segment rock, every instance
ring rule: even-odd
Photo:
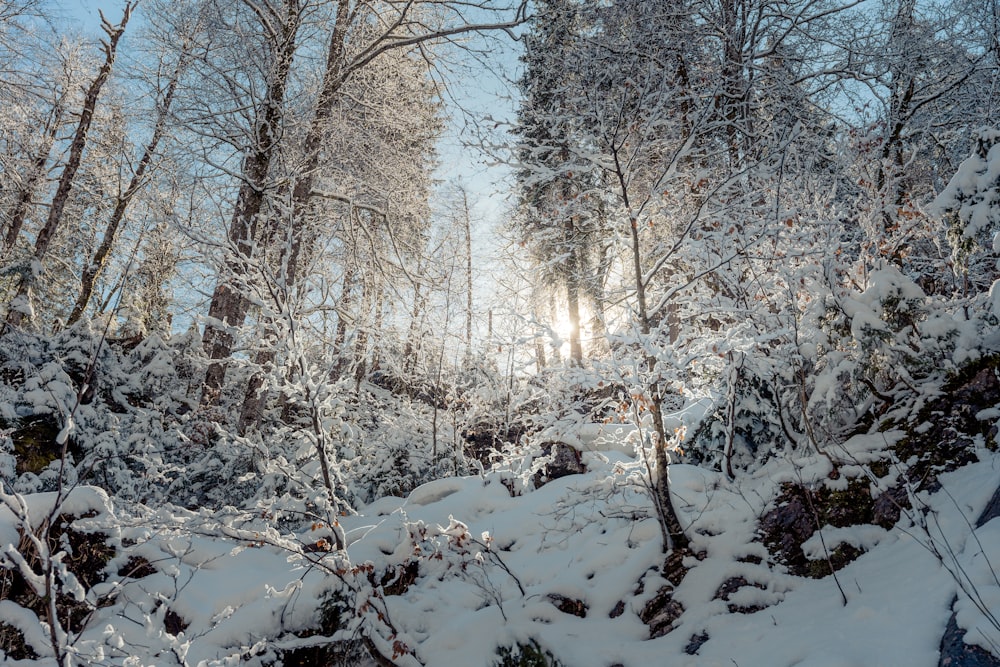
[[[511,424],[503,425],[486,422],[481,422],[463,431],[461,435],[465,443],[464,452],[466,456],[478,460],[488,467],[493,463],[497,452],[503,449],[504,443],[517,443],[521,437],[528,433],[528,429],[524,425],[518,424]]]
[[[953,612],[941,641],[940,650],[939,667],[1000,667],[1000,659],[989,652],[978,646],[969,645],[964,642],[965,632],[957,626],[956,617]]]
[[[664,587],[648,602],[639,615],[641,620],[649,627],[651,639],[663,636],[672,631],[674,622],[683,614],[684,609],[680,602],[673,599],[674,588],[670,587]]]
[[[978,460],[975,452],[977,435],[983,436],[986,446],[992,449],[998,447],[992,420],[980,420],[975,416],[983,410],[996,407],[1000,400],[1000,355],[991,355],[966,364],[941,388],[941,396],[926,405],[912,424],[917,425],[928,424],[924,430],[909,429],[906,437],[892,446],[900,461],[906,462],[916,458],[907,471],[907,480],[919,490],[936,491],[940,486],[937,480],[939,473],[955,470]]]
[[[965,632],[957,626],[957,617],[953,611],[941,640],[940,651],[939,667],[1000,667],[1000,658],[978,646],[969,645],[964,642]],[[1000,515],[1000,487],[998,487],[975,523],[976,528],[981,527],[994,518]],[[952,601],[953,608],[957,598]]]
[[[155,574],[157,571],[146,558],[139,556],[130,556],[128,560],[117,570],[116,574],[120,577],[136,579],[140,579]]]
[[[741,576],[737,576],[728,579],[722,583],[713,598],[729,602],[730,597],[736,592],[742,588],[750,586],[763,590],[767,587],[759,583],[751,583],[745,578]],[[744,606],[731,603],[726,606],[730,613],[738,613],[747,614],[756,612],[764,608],[756,605]]]
[[[709,636],[705,631],[697,634],[693,634],[690,638],[688,644],[685,646],[684,651],[687,655],[696,655],[700,649],[709,639]]]
[[[868,480],[860,478],[849,480],[847,489],[832,490],[824,486],[814,489],[795,484],[785,485],[776,507],[763,516],[758,529],[763,542],[778,561],[786,565],[792,574],[819,578],[831,574],[831,564],[835,572],[861,555],[861,551],[848,545],[832,545],[828,560],[813,561],[806,558],[801,547],[817,530],[826,525],[843,527],[875,523],[875,503],[870,495]],[[885,514],[888,510],[883,510],[882,520],[889,520]]]
[[[177,636],[186,630],[189,625],[179,614],[172,609],[168,608],[165,613],[163,621],[165,631],[172,635]]]
[[[107,578],[106,566],[116,554],[115,549],[108,545],[108,537],[105,533],[77,530],[73,525],[77,518],[92,518],[96,513],[89,511],[78,516],[68,513],[57,516],[46,533],[35,533],[38,537],[47,539],[50,545],[59,545],[65,549],[61,562],[76,578],[86,591]],[[18,568],[6,569],[0,568],[0,593],[3,598],[33,613],[40,619],[45,619],[49,609],[49,600],[36,595],[34,589],[24,578]],[[58,591],[54,605],[66,630],[79,633],[93,612],[93,603],[78,600],[73,595]],[[0,652],[19,659],[29,659],[34,652],[25,642],[21,631],[0,621]],[[40,562],[36,549],[26,537],[22,537],[18,549],[32,563]],[[107,597],[97,601],[99,606],[107,602]]]
[[[728,601],[731,595],[741,588],[750,585],[749,581],[745,578],[741,576],[731,577],[723,582],[717,590],[712,599],[719,600]]]
[[[586,618],[587,614],[588,606],[584,601],[570,598],[559,594],[554,593],[546,595],[550,602],[559,610],[564,613],[576,616],[580,618]]]
[[[888,530],[892,528],[898,521],[902,510],[911,508],[908,494],[904,484],[900,483],[895,486],[883,492],[876,498],[872,510],[872,523]]]
[[[543,454],[550,459],[534,476],[535,487],[539,488],[549,481],[570,475],[585,473],[587,469],[583,463],[580,452],[571,446],[564,443],[553,442],[543,444]]]
[[[54,416],[45,414],[41,414],[22,418],[11,435],[16,461],[16,470],[19,475],[28,472],[38,474],[44,470],[54,461],[59,460],[62,454],[62,446],[55,441],[62,428]]]
[[[988,522],[995,518],[1000,517],[1000,485],[998,487],[977,520],[975,526],[978,528],[983,526]]]

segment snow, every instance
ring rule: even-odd
[[[488,533],[510,574],[492,566],[488,556],[459,576],[443,571],[401,596],[389,598],[388,609],[398,629],[416,643],[418,658],[426,665],[451,665],[460,653],[463,664],[491,664],[497,646],[534,638],[568,665],[657,664],[671,656],[671,664],[692,665],[934,665],[956,584],[910,528],[889,532],[871,526],[829,532],[831,542],[846,541],[869,551],[838,574],[849,600],[843,607],[834,579],[803,580],[734,558],[761,552],[753,540],[754,520],[763,507],[758,500],[772,483],[766,476],[729,485],[716,474],[688,466],[677,466],[671,475],[704,560],[698,561],[675,593],[687,610],[676,631],[653,641],[635,615],[662,582],[650,571],[659,564],[659,531],[653,520],[611,516],[610,509],[639,503],[638,490],[597,474],[563,478],[518,499],[507,496],[504,488],[473,477],[420,487],[403,505],[351,547],[352,561],[379,557],[385,545],[398,543],[405,521],[455,527],[453,516],[463,516],[472,535]],[[201,627],[215,628],[195,641],[188,656],[211,659],[205,644],[246,645],[251,639],[236,628],[252,626],[268,631],[267,614],[237,617],[233,609],[245,609],[265,585],[238,585],[248,572],[263,573],[276,564],[269,550],[248,550],[226,560],[226,568],[213,567],[207,580],[208,562],[226,557],[221,549],[199,554],[198,586],[188,586],[175,607]],[[727,613],[723,602],[712,598],[722,580],[740,575],[757,586],[740,589],[728,602],[767,607],[754,614]],[[960,505],[983,500],[962,496],[985,463],[952,477],[946,487]],[[984,552],[1000,555],[1000,522],[992,522],[978,534]],[[553,594],[586,602],[586,619],[563,613],[550,601]],[[960,525],[955,504],[939,495],[931,506],[954,528]],[[691,635],[703,632],[710,637],[694,657],[682,652]],[[970,556],[976,583],[987,587],[989,569]],[[608,616],[621,599],[630,599],[626,612],[614,620]],[[961,604],[959,621],[965,627],[976,621]],[[636,598],[629,595],[645,578],[647,593]],[[291,583],[271,585],[284,592]],[[364,523],[366,517],[353,517],[348,522]],[[961,531],[948,537],[962,540]]]
[[[861,525],[838,528],[826,526],[802,544],[802,549],[807,558],[811,560],[818,560],[826,558],[827,554],[842,544],[846,544],[864,551],[870,551],[889,536],[889,532],[879,526],[869,525]]]
[[[89,595],[117,590],[115,604],[102,610],[75,644],[82,656],[104,655],[116,665],[126,651],[149,651],[138,658],[144,664],[266,664],[269,639],[315,623],[323,598],[342,581],[331,573],[370,562],[377,574],[401,566],[418,554],[421,576],[400,594],[366,600],[395,630],[378,635],[387,652],[399,640],[413,652],[396,658],[399,665],[494,665],[499,647],[534,641],[570,666],[653,665],[766,667],[895,665],[917,667],[938,665],[938,645],[955,599],[959,627],[969,629],[968,641],[990,648],[1000,637],[989,616],[1000,607],[1000,519],[972,532],[971,526],[995,487],[1000,455],[981,449],[979,462],[940,477],[942,491],[915,495],[918,505],[889,530],[873,526],[825,527],[802,545],[806,557],[817,559],[844,542],[865,552],[834,576],[816,580],[793,576],[774,563],[756,536],[758,520],[772,505],[783,481],[840,486],[846,481],[828,479],[829,461],[815,456],[772,460],[754,473],[727,480],[722,474],[690,465],[671,466],[671,487],[695,554],[673,596],[686,609],[669,634],[653,640],[638,614],[667,582],[657,573],[662,561],[660,530],[640,481],[641,462],[620,454],[621,442],[604,455],[590,451],[587,474],[567,476],[512,497],[501,470],[471,477],[442,479],[418,487],[406,498],[383,498],[360,508],[359,515],[340,517],[349,544],[346,555],[301,552],[325,531],[321,528],[290,535],[236,524],[232,517],[164,508],[137,520],[114,514],[107,494],[92,488],[74,489],[61,511],[98,513],[87,526],[114,519],[121,530],[114,539],[155,565],[156,575],[104,583]],[[841,468],[844,475],[862,473],[864,461],[902,436],[900,432],[854,436],[840,448],[858,464]],[[39,620],[5,602],[0,609],[38,647],[48,641]],[[51,510],[55,494],[26,496],[31,523]],[[0,541],[16,544],[15,516],[0,508]],[[176,637],[162,630],[168,609],[188,625]],[[748,583],[719,600],[720,585],[736,577]],[[585,618],[558,609],[565,600],[585,606]],[[581,441],[612,437],[600,427],[588,426]],[[708,636],[693,656],[685,652],[693,636]],[[285,635],[282,646],[304,645],[310,642]],[[957,554],[952,563],[936,558],[935,552]],[[362,595],[367,583],[347,577]]]
[[[608,470],[560,479],[521,498],[496,497],[467,506],[460,490],[432,502],[406,505],[410,520],[446,522],[449,515],[477,517],[468,522],[470,533],[488,530],[508,568],[526,589],[523,596],[503,573],[437,581],[392,599],[393,618],[420,639],[418,655],[427,665],[453,664],[458,651],[464,664],[490,664],[496,645],[534,638],[569,665],[660,664],[706,665],[936,665],[938,645],[956,588],[954,581],[928,549],[913,526],[888,531],[873,526],[829,530],[828,547],[846,541],[867,551],[837,575],[849,599],[844,607],[832,576],[816,581],[783,575],[779,569],[736,560],[751,555],[764,556],[761,545],[753,541],[755,521],[775,483],[768,474],[729,483],[716,474],[688,466],[674,466],[672,478],[694,538],[693,547],[702,554],[675,593],[687,610],[675,631],[652,641],[635,615],[662,582],[651,571],[659,562],[659,530],[652,520],[628,521],[612,517],[609,509],[637,500],[635,488],[608,486]],[[973,514],[985,501],[979,483],[998,461],[987,456],[983,462],[947,477],[944,486],[962,509]],[[740,575],[755,586],[741,588],[728,602],[766,607],[753,614],[728,613],[725,602],[712,599],[721,582]],[[947,494],[938,493],[929,506],[950,526],[948,539],[963,540],[960,513]],[[547,600],[555,593],[588,604],[586,619],[560,612]],[[1000,521],[980,530],[985,552],[1000,555]],[[694,657],[682,652],[691,636],[705,631],[710,637]],[[621,599],[629,599],[627,612],[612,620],[608,615]],[[646,593],[630,599],[631,590],[645,579]],[[429,491],[418,489],[415,496],[426,501]],[[481,490],[482,481],[469,479],[466,483]],[[394,530],[385,522],[376,531]],[[814,543],[804,547],[816,556]]]

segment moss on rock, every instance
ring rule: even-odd
[[[829,560],[814,561],[806,558],[801,545],[823,526],[843,527],[876,523],[876,501],[871,497],[869,481],[863,478],[852,478],[844,489],[833,489],[823,486],[815,489],[796,484],[785,484],[778,499],[777,506],[762,517],[758,531],[762,541],[779,562],[787,566],[794,575],[820,578],[840,569],[861,555],[862,551],[847,545],[840,545],[831,551]]]

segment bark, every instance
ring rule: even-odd
[[[570,346],[570,365],[581,366],[583,358],[581,335],[579,263],[577,257],[577,251],[576,247],[571,247],[567,261],[567,296],[568,314],[570,326],[569,340]],[[567,232],[572,231],[573,225],[571,220],[567,225]]]
[[[293,220],[286,251],[282,255],[284,294],[289,296],[295,283],[307,230],[307,213],[312,200],[316,174],[320,165],[323,138],[338,93],[344,82],[343,67],[347,27],[350,19],[349,2],[339,2],[336,19],[328,49],[327,62],[322,86],[316,105],[313,118],[303,144],[305,159],[302,173],[295,183],[292,193]],[[265,399],[263,392],[263,377],[259,371],[252,376],[245,392],[239,420],[239,429],[242,434],[259,423]],[[254,362],[261,368],[273,363],[276,357],[274,351],[265,349],[258,352]],[[222,370],[211,374],[213,396],[220,392],[224,376],[224,365],[216,363]],[[231,336],[218,339],[228,345],[216,345],[214,349],[221,357],[231,353]],[[245,306],[233,313],[239,324],[243,323],[247,310]],[[275,327],[266,323],[265,330],[272,331]],[[209,375],[205,386],[209,388]]]
[[[546,359],[544,342],[541,336],[535,336],[534,341],[534,350],[537,370],[540,371],[546,367]]]
[[[259,370],[253,374],[248,383],[238,422],[238,431],[241,435],[245,435],[253,428],[259,425],[263,414],[265,397],[264,386],[265,373],[272,367],[276,358],[275,350],[271,347],[259,351],[254,361]]]
[[[545,345],[545,339],[542,330],[536,326],[533,335],[535,359],[538,372],[547,367],[547,363]],[[542,313],[544,308],[543,297],[540,286],[533,285],[531,290],[530,305],[532,319],[535,324],[544,320]],[[490,311],[490,323],[489,321],[490,334],[492,334],[492,311]],[[490,347],[488,340],[487,348],[489,351]]]
[[[899,179],[903,166],[903,132],[909,122],[910,106],[915,90],[915,80],[910,76],[905,86],[894,76],[894,88],[892,93],[890,106],[892,119],[891,128],[884,139],[875,178],[875,190],[882,206],[881,217],[881,239],[888,238],[896,221],[897,209],[903,204],[903,192],[900,186]],[[888,258],[897,265],[901,265],[902,258],[898,256]]]
[[[291,285],[297,280],[303,245],[307,240],[308,212],[313,196],[314,188],[321,161],[323,139],[333,112],[336,99],[347,78],[345,59],[347,30],[352,17],[349,11],[349,2],[339,2],[334,28],[328,46],[326,66],[321,90],[317,100],[313,118],[303,144],[305,158],[302,176],[297,179],[292,195],[294,217],[285,276],[286,284]]]
[[[345,347],[348,323],[352,318],[351,311],[354,305],[353,285],[357,275],[357,264],[353,261],[348,261],[343,278],[341,297],[337,307],[338,318],[333,345],[337,355],[337,360],[332,371],[332,380],[340,379],[347,365],[347,352]]]
[[[369,334],[369,327],[364,325],[359,321],[355,336],[352,357],[353,361],[352,366],[356,386],[359,386],[367,371],[367,357]],[[361,300],[362,307],[360,312],[365,313],[370,311],[372,301],[376,299],[374,293],[377,288],[369,279],[364,279]]]
[[[462,192],[463,202],[463,212],[465,239],[466,263],[466,355],[471,362],[472,354],[473,312],[473,276],[472,261],[471,218],[467,193],[463,188]]]
[[[277,152],[284,111],[284,100],[296,46],[296,40],[301,20],[299,0],[287,0],[288,13],[282,23],[282,30],[274,46],[276,55],[273,70],[255,126],[253,145],[249,147],[243,163],[243,183],[238,194],[228,233],[229,249],[232,255],[227,259],[223,274],[213,293],[209,310],[209,320],[204,332],[203,343],[206,354],[212,361],[208,367],[202,389],[201,403],[203,407],[216,404],[223,385],[227,364],[225,360],[231,355],[234,341],[233,329],[242,325],[249,310],[249,302],[240,292],[248,261],[253,258],[255,241],[258,232],[259,216],[264,203],[266,181]]]
[[[739,21],[738,0],[724,0],[721,4],[722,35],[723,43],[723,57],[722,76],[723,82],[721,102],[730,159],[730,169],[734,172],[740,169],[742,162],[742,154],[739,128],[741,112],[741,100],[743,96],[741,39],[739,33]]]
[[[406,340],[404,345],[403,364],[403,375],[409,379],[418,367],[422,348],[422,335],[427,298],[422,289],[423,285],[415,280],[413,284],[413,305]],[[423,273],[423,262],[424,256],[418,257],[417,272],[418,276]]]
[[[41,264],[47,253],[52,240],[61,225],[65,208],[69,200],[88,140],[88,136],[101,90],[108,79],[115,63],[117,48],[131,14],[132,3],[127,1],[120,24],[113,26],[101,15],[103,29],[108,36],[108,41],[102,41],[105,59],[97,75],[88,88],[86,92],[77,127],[70,145],[69,156],[60,176],[46,222],[36,238],[32,271]],[[19,303],[22,307],[8,308],[6,327],[20,326],[26,317],[24,306],[28,298],[32,278],[26,275],[21,280],[12,304]]]
[[[580,295],[581,289],[580,270],[581,266],[577,236],[576,216],[567,214],[563,224],[563,239],[567,249],[565,270],[566,274],[566,281],[568,316],[570,327],[569,337],[570,351],[570,365],[581,366],[583,358],[581,336]],[[568,181],[564,181],[562,189],[562,197],[564,206],[569,206],[573,199],[572,186]],[[569,159],[568,152],[564,152],[564,161]]]
[[[70,326],[76,323],[84,314],[92,296],[96,282],[104,268],[116,241],[118,231],[125,218],[127,210],[133,199],[146,183],[146,174],[155,156],[166,127],[167,116],[176,90],[184,59],[183,55],[169,82],[159,109],[152,136],[139,161],[128,186],[117,198],[115,207],[108,222],[101,242],[92,259],[82,272],[80,292],[67,323]]]
[[[372,330],[377,335],[372,347],[371,360],[368,373],[375,373],[379,371],[381,367],[381,362],[382,340],[380,335],[383,331],[385,308],[385,290],[380,281],[376,286],[376,293],[374,307],[374,314]]]

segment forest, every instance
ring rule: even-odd
[[[16,666],[477,666],[998,667],[1000,656],[1000,0],[0,0],[0,664]],[[489,188],[470,164],[497,175]]]

